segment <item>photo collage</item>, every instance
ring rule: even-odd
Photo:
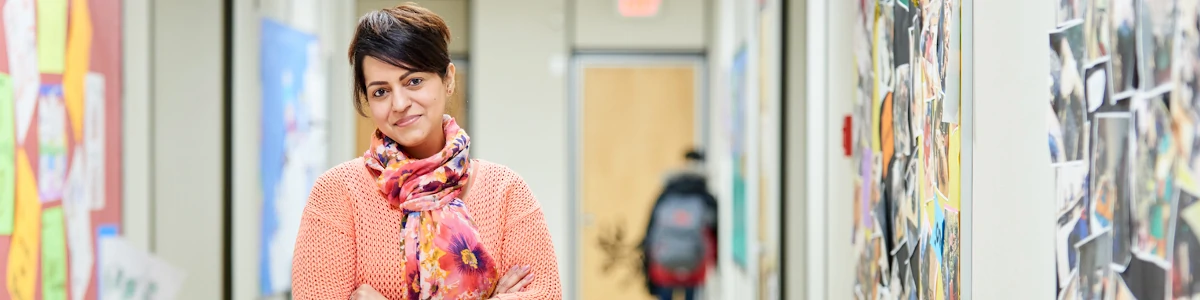
[[[857,0],[858,17],[854,30],[854,55],[857,78],[853,102],[851,154],[856,172],[853,194],[853,247],[855,255],[854,295],[859,299],[906,299],[961,300],[959,195],[960,179],[960,97],[959,93],[960,5],[957,0]]]
[[[1200,4],[1196,1],[1156,0],[1055,0],[1055,28],[1049,30],[1050,92],[1047,112],[1049,160],[1054,169],[1057,218],[1055,247],[1057,299],[1200,299],[1200,281],[1192,274],[1200,271],[1200,234],[1191,227],[1200,225],[1200,142],[1196,130],[1200,115]]]

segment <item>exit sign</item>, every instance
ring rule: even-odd
[[[652,17],[658,14],[662,0],[618,0],[618,10],[621,16],[633,18],[638,17]]]

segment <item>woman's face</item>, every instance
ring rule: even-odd
[[[363,59],[362,67],[367,103],[369,104],[370,116],[376,127],[385,135],[400,144],[409,155],[424,158],[442,149],[443,139],[442,120],[446,110],[446,100],[453,90],[454,64],[449,64],[447,71],[448,81],[444,81],[438,74],[429,72],[416,72],[389,64],[373,57],[368,56]]]

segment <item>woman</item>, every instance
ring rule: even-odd
[[[341,164],[324,173],[315,184],[302,217],[293,263],[293,296],[297,299],[560,299],[561,293],[555,254],[541,208],[521,176],[501,165],[469,158],[470,138],[446,112],[447,97],[454,93],[455,67],[448,56],[449,31],[440,16],[412,4],[368,13],[360,21],[348,52],[354,70],[355,106],[362,115],[365,107],[376,127],[371,148],[361,157]]]

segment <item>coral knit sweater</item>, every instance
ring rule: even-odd
[[[387,203],[361,157],[334,167],[318,178],[303,213],[293,260],[293,297],[297,299],[346,300],[360,284],[368,284],[391,300],[403,299],[402,268],[398,259],[402,254],[399,243],[401,213]],[[523,179],[509,168],[482,160],[473,160],[472,175],[464,200],[478,228],[482,242],[495,260],[501,276],[514,266],[530,266],[535,278],[522,292],[494,295],[495,299],[562,299],[561,289],[553,245],[541,208]]]

